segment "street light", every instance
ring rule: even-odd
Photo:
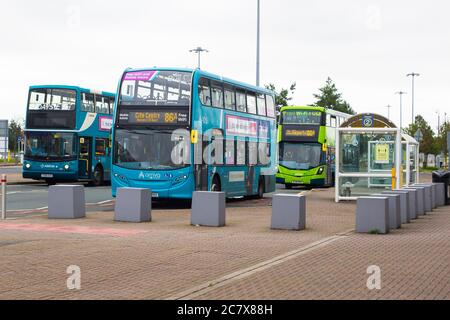
[[[407,77],[412,77],[412,123],[416,122],[415,121],[414,114],[414,90],[415,90],[414,86],[415,82],[414,81],[416,76],[420,76],[420,74],[412,72],[413,73],[407,74]]]
[[[201,47],[196,47],[198,48],[191,49],[190,52],[193,52],[198,54],[198,69],[200,69],[201,55],[202,52],[209,52],[208,50]]]
[[[386,107],[388,110],[388,118],[390,121],[390,109],[392,106],[391,105],[387,105]]]
[[[256,86],[259,86],[260,82],[260,0],[257,0],[257,39],[256,66]]]
[[[407,94],[407,92],[399,91],[400,92],[396,92],[396,94],[399,94],[400,98],[400,131],[402,128],[402,96],[405,94]]]

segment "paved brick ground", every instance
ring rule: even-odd
[[[45,216],[0,222],[9,226],[0,228],[0,299],[77,299],[81,298],[104,299],[115,299],[166,298],[203,283],[272,258],[337,233],[353,228],[354,222],[354,203],[345,203],[337,205],[332,200],[332,190],[323,189],[310,193],[308,199],[307,230],[299,232],[273,231],[269,229],[271,207],[258,207],[255,201],[244,202],[251,207],[235,207],[227,209],[227,228],[210,228],[189,226],[189,210],[158,210],[153,213],[153,223],[129,224],[112,221],[112,212],[90,213],[86,219],[71,221],[48,220]],[[66,287],[66,268],[70,265],[80,265],[82,276],[82,290],[69,292]],[[116,229],[146,231],[138,234],[123,236],[107,235]],[[85,232],[89,226],[90,232]]]
[[[225,285],[214,288],[204,294],[190,296],[200,299],[450,299],[450,207],[437,209],[431,214],[422,217],[387,235],[366,235],[354,234],[343,237],[325,246],[316,249],[278,265],[236,281],[231,281]],[[369,265],[378,265],[381,269],[381,290],[368,290],[366,284],[368,277],[366,270]]]
[[[333,199],[334,190],[322,189],[307,194],[307,230],[299,232],[273,231],[268,228],[270,220],[270,207],[262,206],[271,200],[235,202],[227,210],[227,228],[194,227],[189,225],[189,209],[155,210],[152,223],[130,224],[112,221],[112,212],[90,213],[86,219],[71,221],[48,220],[44,215],[0,222],[0,299],[161,299],[180,296],[181,293],[205,299],[252,298],[296,299],[347,298],[353,299],[370,298],[442,298],[449,299],[450,250],[448,237],[450,226],[450,208],[440,209],[389,235],[375,236],[351,234],[344,236],[338,234],[354,228],[355,203],[334,204]],[[211,286],[209,291],[200,291],[194,294],[194,289],[236,272],[268,261],[289,252],[298,252],[284,261],[240,278]],[[374,263],[382,268],[382,290],[375,292],[366,290],[366,267]],[[81,290],[73,291],[66,289],[66,267],[77,264],[81,269]],[[300,250],[320,241],[328,242],[300,252]]]

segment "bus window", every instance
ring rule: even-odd
[[[81,111],[92,112],[94,112],[95,108],[94,107],[94,95],[89,93],[82,93],[82,98]]]
[[[98,113],[102,113],[106,114],[109,112],[108,99],[105,97],[98,95],[96,95],[95,98],[95,112]]]
[[[200,78],[199,81],[198,88],[198,92],[200,100],[203,105],[207,105],[210,106],[211,104],[211,95],[209,83],[209,80],[205,78]]]
[[[257,103],[258,115],[261,115],[266,116],[266,105],[265,96],[262,94],[258,94],[257,97]]]
[[[257,113],[256,106],[256,97],[254,93],[250,92],[248,92],[247,95],[247,103],[248,113],[255,114]]]
[[[109,114],[113,114],[114,112],[114,105],[115,101],[114,98],[110,98],[109,101]]]
[[[266,102],[267,116],[271,117],[275,117],[275,108],[273,98],[272,96],[266,95]]]
[[[246,142],[241,140],[237,140],[236,143],[237,144],[236,149],[236,164],[239,165],[245,165],[246,163]]]
[[[225,108],[231,110],[235,110],[236,108],[236,100],[235,93],[233,87],[225,85]]]
[[[225,153],[224,151],[225,159],[225,164],[228,165],[234,165],[235,163],[235,141],[233,140],[226,140],[225,147]]]
[[[236,92],[237,110],[237,111],[246,112],[246,99],[245,92],[243,91],[237,90]]]
[[[105,156],[107,153],[108,140],[106,139],[100,138],[96,138],[95,141],[95,152],[96,156]]]
[[[223,108],[223,90],[221,82],[211,81],[212,104],[212,106],[220,108]]]

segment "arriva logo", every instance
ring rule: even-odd
[[[49,169],[57,169],[58,167],[57,165],[51,164],[41,164],[40,167],[42,169],[46,168]]]
[[[153,173],[145,172],[141,171],[138,177],[140,178],[138,179],[153,180],[157,180],[161,179],[161,174],[157,173]]]

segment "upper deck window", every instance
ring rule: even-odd
[[[282,114],[282,124],[296,124],[317,125],[322,125],[322,112],[317,110],[285,110]]]
[[[255,114],[257,113],[256,98],[255,94],[251,92],[247,92],[247,107],[248,113]]]
[[[48,88],[41,88],[37,89],[32,89],[30,92],[28,110],[53,110],[66,111],[75,110],[76,102],[76,91],[68,89]]]
[[[266,100],[267,116],[271,117],[275,117],[275,108],[274,101],[272,96],[266,95]]]
[[[211,81],[212,104],[212,105],[215,107],[223,108],[223,88],[221,82]]]
[[[262,94],[258,94],[257,97],[257,103],[258,115],[261,115],[266,116],[266,105],[265,96]]]
[[[147,71],[134,71],[125,73],[122,80],[120,93],[120,104],[126,105],[182,106],[189,106],[191,97],[191,89],[192,73],[188,72],[172,71],[149,70]]]
[[[95,112],[94,98],[94,94],[88,93],[82,93],[82,100],[81,107],[81,111],[91,112]]]

